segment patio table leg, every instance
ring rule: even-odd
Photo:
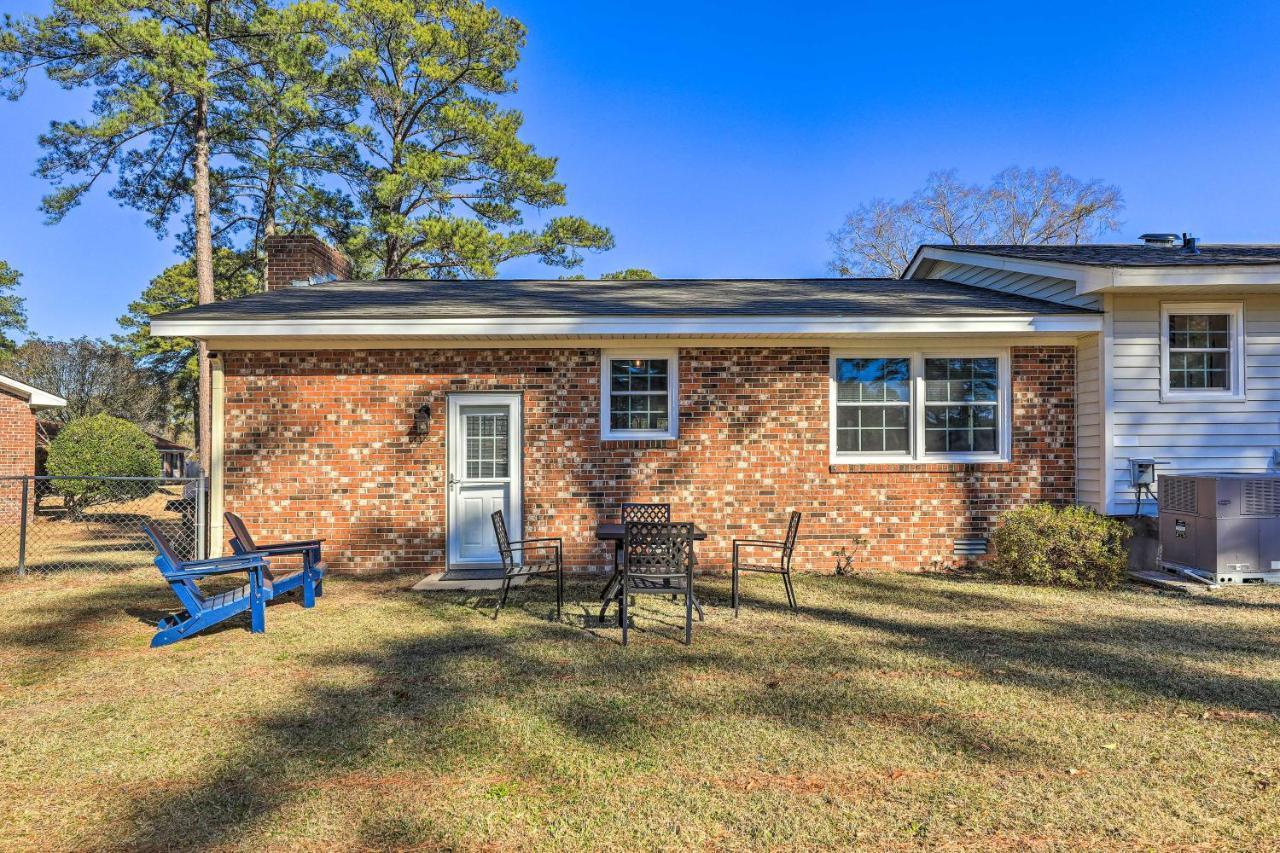
[[[622,544],[616,541],[615,545],[613,574],[599,596],[603,603],[599,612],[599,620],[603,621],[610,605],[616,597],[620,580],[619,560]]]

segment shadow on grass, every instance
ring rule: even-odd
[[[256,722],[220,768],[196,786],[183,790],[168,789],[138,800],[132,819],[138,841],[204,846],[226,844],[308,792],[359,774],[363,784],[392,785],[390,767],[404,764],[383,758],[391,737],[421,775],[502,772],[516,776],[546,772],[561,751],[599,755],[599,760],[642,770],[655,760],[654,751],[680,738],[706,752],[731,752],[739,746],[697,736],[726,716],[750,726],[788,729],[805,742],[828,737],[832,727],[862,720],[903,729],[946,752],[1015,765],[1031,759],[1022,745],[1009,741],[971,715],[955,714],[903,693],[898,685],[862,688],[852,706],[848,681],[776,680],[778,658],[762,660],[748,647],[728,651],[709,642],[688,647],[671,641],[640,643],[623,650],[613,642],[590,642],[571,624],[544,621],[548,601],[529,598],[504,613],[497,625],[445,627],[444,631],[313,656],[307,664],[319,670],[357,670],[356,684],[312,683],[295,706]],[[413,606],[436,628],[453,607],[474,607],[474,593],[441,593],[429,600],[411,592]],[[862,649],[846,646],[830,651],[834,669],[873,672],[880,664]],[[403,827],[395,821],[369,829],[374,838],[397,837]],[[592,597],[575,588],[576,606],[589,611]],[[531,742],[521,732],[530,727],[542,733]],[[716,689],[695,689],[710,680]]]
[[[1056,759],[1034,735],[1010,735],[998,706],[982,713],[948,707],[933,694],[920,694],[884,673],[886,660],[908,651],[915,666],[959,671],[974,681],[1031,689],[1076,704],[1191,700],[1219,707],[1277,712],[1280,688],[1274,680],[1195,668],[1224,654],[1280,656],[1280,638],[1234,625],[1178,624],[1181,609],[1153,617],[1062,615],[1049,603],[942,578],[905,582],[891,577],[798,578],[801,615],[787,616],[780,588],[750,586],[741,621],[728,618],[723,579],[698,585],[704,603],[718,606],[687,648],[666,636],[662,609],[639,607],[635,622],[652,630],[648,641],[621,650],[611,624],[585,634],[571,622],[598,607],[599,583],[570,585],[564,623],[544,621],[554,606],[553,586],[524,586],[496,622],[477,624],[466,608],[486,616],[494,601],[491,593],[419,593],[387,587],[385,577],[345,576],[341,585],[378,587],[423,632],[297,655],[314,673],[354,672],[339,684],[324,676],[304,683],[294,704],[253,720],[214,766],[189,786],[163,788],[132,800],[130,843],[203,847],[232,843],[279,811],[333,786],[392,791],[402,783],[395,770],[410,765],[426,796],[438,796],[433,777],[476,779],[494,771],[513,776],[555,773],[558,750],[599,755],[599,761],[663,773],[653,755],[680,737],[709,753],[732,753],[742,745],[714,740],[712,722],[730,717],[746,730],[782,728],[798,743],[813,744],[864,726],[890,727],[930,749],[971,761],[1017,768]],[[0,638],[49,655],[66,654],[87,643],[95,622],[123,609],[149,608],[168,596],[158,581],[154,593],[138,585],[79,593],[41,626]],[[391,809],[363,827],[361,841],[371,845],[448,844],[448,834]],[[990,615],[1004,610],[1020,618],[1008,626]],[[786,618],[751,621],[752,612],[777,612]],[[980,611],[988,616],[978,624],[965,620]]]
[[[1078,689],[1084,681],[1149,700],[1189,701],[1246,711],[1280,714],[1280,681],[1247,675],[1199,671],[1197,664],[1215,665],[1223,654],[1248,654],[1280,660],[1280,633],[1231,625],[1187,621],[1181,608],[1165,619],[1100,616],[1090,620],[1064,618],[1048,603],[1035,604],[966,589],[969,580],[935,577],[929,588],[904,589],[889,578],[861,576],[853,578],[814,578],[818,584],[849,584],[853,606],[846,610],[800,603],[800,614],[822,622],[871,629],[892,638],[903,647],[928,653],[938,659],[991,672],[993,679],[1055,693]],[[964,620],[981,611],[1003,610],[1035,618],[1030,626],[1006,627],[988,622],[976,626]],[[897,619],[865,613],[857,604],[861,601],[930,613],[930,619]],[[780,613],[789,612],[779,599],[744,601],[744,606]],[[936,618],[954,612],[956,622]],[[1102,598],[1110,593],[1078,593]]]
[[[154,584],[142,582],[138,574],[98,573],[59,574],[6,581],[7,589],[16,590],[27,584],[48,584],[55,587],[84,577],[102,581],[71,592],[63,590],[54,607],[29,605],[12,612],[11,618],[0,624],[0,646],[23,651],[26,662],[17,676],[17,682],[30,686],[45,682],[76,661],[79,654],[100,643],[103,626],[122,612],[153,631],[161,617],[173,613],[185,612],[166,581],[156,572]],[[250,617],[247,611],[203,631],[182,642],[198,642],[226,631],[249,631]],[[220,577],[201,582],[201,589],[209,594],[216,594],[242,585],[243,578]],[[300,606],[300,591],[294,591],[268,602],[268,631],[270,626],[271,611],[282,606]],[[126,642],[142,647],[150,643],[151,633],[140,633]],[[355,579],[343,583],[384,583],[384,578],[368,578],[363,581]]]

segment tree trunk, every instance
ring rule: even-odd
[[[195,264],[197,283],[197,302],[202,305],[212,303],[215,298],[211,220],[209,160],[210,156],[208,94],[202,90],[196,97],[194,117],[194,160],[193,193]],[[197,441],[200,466],[205,477],[211,475],[211,418],[212,386],[207,344],[202,339],[198,344]],[[210,26],[211,3],[206,3],[203,35],[207,41],[211,37]]]

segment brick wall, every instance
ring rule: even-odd
[[[4,391],[0,391],[0,476],[33,475],[35,464],[35,417],[27,401]],[[18,524],[21,518],[21,486],[19,482],[0,480],[0,525]]]
[[[327,558],[336,569],[421,571],[442,569],[444,559],[446,395],[451,392],[509,391],[524,394],[524,507],[528,535],[564,537],[569,568],[604,568],[612,552],[592,540],[597,520],[615,520],[622,501],[668,500],[676,517],[697,522],[712,534],[698,549],[703,567],[724,569],[733,537],[780,537],[790,508],[806,512],[795,567],[829,571],[835,550],[856,534],[869,540],[858,561],[861,567],[906,569],[950,562],[954,538],[982,533],[1001,510],[1026,501],[1070,502],[1074,496],[1074,348],[1022,347],[1013,349],[1013,450],[1011,463],[830,466],[828,448],[828,351],[824,348],[700,348],[680,350],[680,437],[675,441],[601,442],[599,435],[599,353],[596,349],[512,350],[438,350],[226,353],[226,505],[263,531],[263,538],[327,536]],[[425,402],[433,408],[428,435],[411,438],[413,412]]]
[[[351,267],[349,262],[340,252],[314,236],[306,235],[276,235],[266,238],[264,245],[267,257],[266,290],[281,289],[293,286],[293,281],[306,281],[316,277],[332,276],[342,280],[351,277]]]

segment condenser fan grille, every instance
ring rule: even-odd
[[[1177,512],[1195,513],[1197,503],[1196,496],[1197,488],[1195,480],[1184,477],[1165,477],[1160,480],[1161,502],[1166,509]]]
[[[1243,514],[1251,516],[1271,516],[1280,515],[1280,481],[1272,479],[1251,479],[1243,482]]]

